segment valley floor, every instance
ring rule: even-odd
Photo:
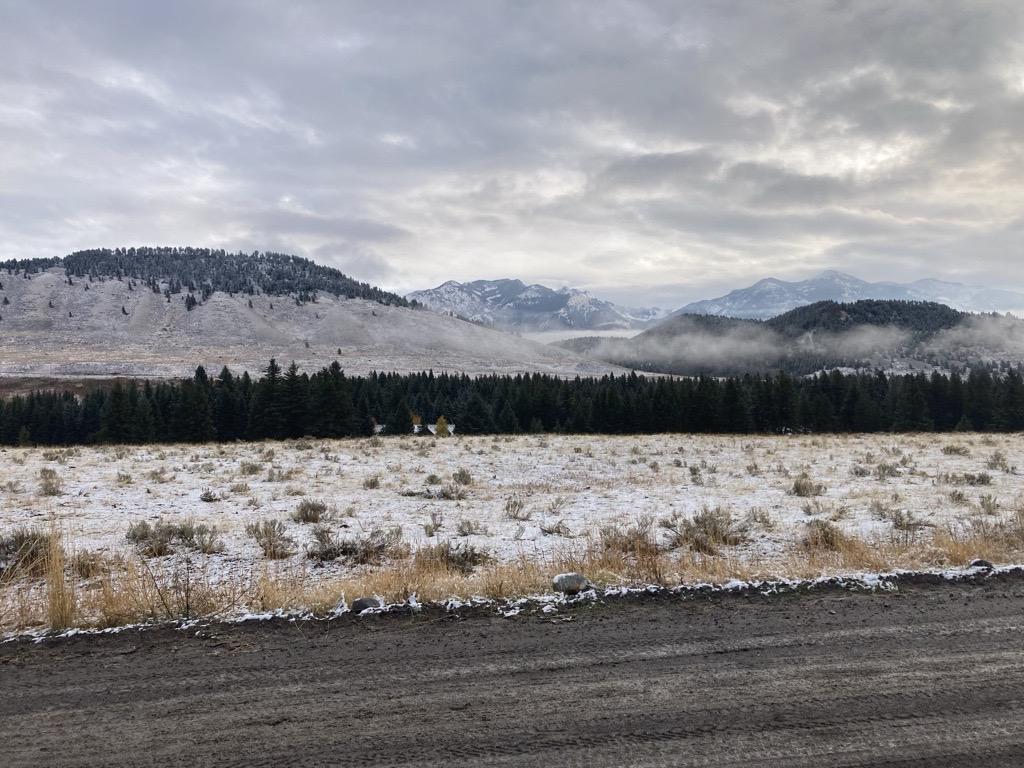
[[[210,590],[240,590],[232,599],[210,597],[210,607],[331,607],[342,595],[375,594],[398,600],[415,591],[422,599],[544,591],[553,572],[580,568],[600,584],[712,580],[959,565],[979,555],[997,561],[1016,561],[1024,548],[1024,445],[1019,435],[951,435],[752,436],[547,436],[316,440],[253,444],[0,449],[0,537],[24,528],[59,529],[82,613],[75,621],[108,623],[145,617],[145,608],[114,614],[95,602],[110,599],[109,571],[133,567],[136,577],[180,581],[182,564]],[[171,543],[169,556],[142,556],[125,535],[139,521],[213,527],[222,552],[203,554],[195,546]],[[8,628],[46,625],[45,590],[39,578],[0,579],[0,625]],[[365,541],[382,534],[390,543],[378,557],[308,558],[318,531],[337,541]],[[439,579],[416,555],[440,544],[475,554],[482,566]],[[247,528],[261,520],[281,523],[287,557],[268,560]],[[317,525],[293,519],[304,499],[324,504]]]

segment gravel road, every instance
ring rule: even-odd
[[[862,594],[837,591],[769,598],[759,596],[692,600],[658,597],[579,607],[559,614],[499,618],[486,614],[350,617],[328,622],[263,622],[188,630],[164,629],[0,646],[0,764],[7,766],[297,766],[336,765],[471,766],[916,766],[1024,766],[1024,580],[994,578],[984,583],[902,587],[898,593]]]

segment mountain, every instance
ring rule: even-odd
[[[61,259],[3,263],[0,267],[0,376],[126,376],[173,377],[190,374],[199,363],[216,372],[223,365],[256,373],[272,358],[318,369],[337,358],[347,372],[445,370],[474,374],[540,372],[566,376],[604,374],[615,366],[417,307],[402,297],[351,279],[330,268],[282,254],[229,254],[201,249],[121,249],[80,252]]]
[[[847,274],[829,270],[809,280],[789,282],[771,278],[764,279],[747,288],[735,290],[724,296],[692,303],[681,308],[675,314],[702,314],[741,318],[766,319],[779,315],[797,307],[827,300],[847,303],[866,299],[937,302],[967,312],[1003,312],[1024,310],[1024,294],[1011,291],[927,279],[905,284],[886,282],[871,283]]]
[[[542,285],[527,285],[516,279],[495,280],[480,280],[464,283],[449,281],[435,288],[411,293],[405,297],[436,311],[447,313],[496,328],[521,332],[537,332],[569,329],[586,330],[635,330],[647,327],[666,313],[656,308],[634,309],[596,298],[581,290],[569,288],[555,290]]]
[[[895,372],[946,370],[1024,365],[1024,321],[1008,315],[971,315],[935,302],[883,300],[863,300],[851,303],[818,302],[798,308],[765,321],[746,318],[728,318],[715,315],[676,314],[631,339],[580,338],[560,343],[562,348],[626,367],[684,375],[724,375],[782,370],[800,375],[836,368],[877,369]]]

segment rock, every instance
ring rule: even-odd
[[[372,597],[361,597],[353,601],[351,605],[351,611],[354,613],[359,614],[368,609],[383,607],[381,601]]]
[[[975,559],[970,562],[969,567],[974,568],[980,568],[990,570],[994,567],[992,563],[986,560],[982,559]]]
[[[552,587],[555,591],[563,593],[567,595],[575,595],[586,590],[594,587],[584,575],[576,572],[557,574],[552,580]]]

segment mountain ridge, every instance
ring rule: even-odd
[[[689,303],[671,314],[705,314],[729,317],[766,320],[801,306],[827,300],[842,302],[875,300],[931,301],[969,312],[1000,312],[1024,310],[1024,293],[926,278],[907,283],[889,282],[870,282],[836,270],[825,270],[813,277],[800,281],[787,281],[772,277],[764,278],[745,288],[733,290],[722,296]]]
[[[449,280],[434,288],[407,293],[405,298],[434,310],[454,315],[480,324],[517,332],[538,332],[569,329],[582,330],[638,330],[648,327],[666,314],[658,308],[632,308],[594,297],[585,290],[567,287],[555,289],[539,284],[528,284],[513,278],[461,282]]]

